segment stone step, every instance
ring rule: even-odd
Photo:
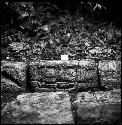
[[[53,92],[57,91],[56,88],[36,88],[36,90],[34,91],[39,92]]]
[[[56,88],[57,86],[57,84],[43,84],[45,85],[41,85],[40,88]]]
[[[70,99],[68,92],[43,92],[41,93],[30,93],[22,94],[17,96],[16,101],[13,101],[6,105],[6,107],[2,109],[1,114],[1,124],[40,124],[75,124],[73,118],[71,106]]]
[[[78,93],[76,99],[73,103],[73,105],[76,115],[76,119],[78,119],[76,124],[107,124],[111,124],[115,123],[117,124],[121,124],[121,90],[120,90],[114,89],[116,90],[104,91],[99,91],[94,93],[86,92]]]
[[[72,82],[76,81],[79,83],[93,83],[92,86],[93,87],[97,87],[98,85],[97,80],[98,74],[96,70],[96,65],[95,61],[91,60],[84,60],[86,59],[79,61],[75,60],[71,61],[72,60],[64,61],[60,60],[48,61],[34,61],[29,62],[29,66],[26,62],[22,62],[2,61],[1,64],[1,74],[2,74],[5,76],[3,77],[10,76],[8,79],[12,80],[14,82],[20,87],[26,88],[28,81],[33,81],[48,82],[52,82],[53,84],[56,82]],[[111,60],[102,60],[104,61],[99,61],[98,69],[99,71],[99,78],[101,82],[101,85],[104,86],[118,88],[122,87],[121,86],[121,61]],[[14,80],[10,79],[11,76]],[[41,66],[44,66],[44,68],[41,68]],[[77,67],[77,73],[76,70],[76,65]],[[55,68],[53,68],[51,67],[55,67]],[[58,68],[56,68],[56,67],[60,67]],[[28,73],[27,71],[28,68]]]
[[[45,82],[56,82],[56,78],[43,78],[42,81]]]
[[[66,82],[57,82],[57,88],[61,89],[65,89],[72,88],[74,87],[74,83]]]

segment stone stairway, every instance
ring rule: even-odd
[[[94,61],[86,60],[80,61],[73,61],[75,62],[69,61],[42,61],[31,64],[29,64],[22,62],[2,62],[1,72],[7,71],[5,72],[10,75],[19,82],[18,86],[25,88],[25,90],[29,89],[29,92],[17,96],[16,100],[9,103],[2,109],[2,115],[1,119],[3,124],[12,123],[19,123],[24,124],[28,123],[37,124],[65,124],[63,123],[70,124],[79,124],[104,123],[102,124],[110,123],[114,123],[116,122],[121,123],[120,116],[121,112],[121,108],[120,89],[118,90],[114,89],[121,86],[121,73],[120,69],[121,62],[113,61],[104,62],[100,62],[97,68]],[[98,80],[102,81],[100,84],[110,87],[112,86],[113,90],[105,91],[85,91],[87,89],[98,88],[99,84]],[[82,88],[82,92],[71,91],[76,89],[76,85],[78,89]],[[11,84],[6,81],[6,84]],[[20,113],[23,112],[24,116]],[[16,90],[13,91],[16,93]]]
[[[15,79],[16,79],[17,83],[16,83],[19,87],[28,88],[29,85],[32,89],[38,88],[39,90],[44,89],[44,90],[48,89],[56,91],[57,90],[67,90],[73,88],[75,83],[77,83],[78,87],[83,89],[86,88],[97,88],[99,85],[98,78],[99,76],[99,81],[101,81],[101,85],[110,88],[114,87],[115,88],[120,88],[121,84],[121,63],[122,62],[113,60],[114,61],[109,60],[105,61],[100,61],[97,66],[96,62],[93,60],[84,60],[86,59],[78,61],[76,60],[70,61],[72,60],[66,61],[57,60],[51,61],[37,61],[29,62],[29,65],[25,62],[11,62],[7,61],[5,62],[1,62],[1,73],[5,72]],[[99,71],[99,75],[98,77],[98,73]]]

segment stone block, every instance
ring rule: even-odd
[[[17,96],[16,100],[9,103],[2,109],[1,114],[1,123],[4,124],[74,124],[71,108],[70,100],[69,96],[67,92],[45,92],[41,93],[28,93]]]
[[[105,86],[109,88],[120,88],[121,86],[121,63],[120,61],[116,61],[112,60],[113,61],[100,61],[99,64],[98,69],[99,67],[99,71],[101,83],[102,86]]]
[[[77,124],[121,124],[121,90],[119,89],[120,90],[114,89],[116,90],[106,91],[107,92],[100,91],[92,93],[93,92],[86,92],[78,93],[77,95],[77,99],[75,100],[73,106],[74,104],[76,114]]]
[[[18,62],[6,61],[2,61],[1,64],[1,74],[6,78],[11,80],[19,86],[22,87],[22,86],[25,87],[26,81],[26,64],[23,62]]]

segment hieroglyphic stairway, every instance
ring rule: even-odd
[[[77,83],[78,88],[84,89],[91,88],[96,88],[102,86],[104,86],[108,88],[120,88],[121,84],[121,63],[120,61],[110,60],[100,61],[96,63],[94,60],[87,60],[83,59],[85,60],[70,60],[66,61],[58,60],[49,61],[45,60],[39,61],[33,61],[28,63],[26,62],[20,62],[2,61],[1,64],[1,73],[4,77],[9,76],[15,80],[13,81],[17,81],[16,84],[24,89],[28,89],[31,91],[51,91],[68,90],[75,87],[75,83]]]

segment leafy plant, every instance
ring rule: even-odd
[[[31,59],[42,60],[56,60],[60,59],[60,55],[63,54],[68,54],[70,57],[70,59],[80,59],[87,58],[94,59],[96,58],[100,60],[103,59],[120,59],[121,57],[121,30],[116,27],[117,26],[112,25],[112,23],[107,25],[106,23],[94,24],[85,19],[83,16],[79,17],[80,16],[73,16],[67,11],[61,11],[56,5],[46,2],[41,3],[27,2],[8,2],[10,7],[16,10],[20,15],[19,19],[23,21],[20,25],[20,26],[22,30],[16,29],[7,30],[7,29],[3,32],[2,33],[2,55],[6,54],[11,57],[10,53],[14,53],[12,59],[14,57],[16,61],[15,55],[18,55],[18,58],[20,58],[19,54],[20,55],[24,58],[22,60],[28,59],[33,60]],[[7,51],[5,53],[5,51],[7,47]],[[16,46],[11,46],[14,45]]]

